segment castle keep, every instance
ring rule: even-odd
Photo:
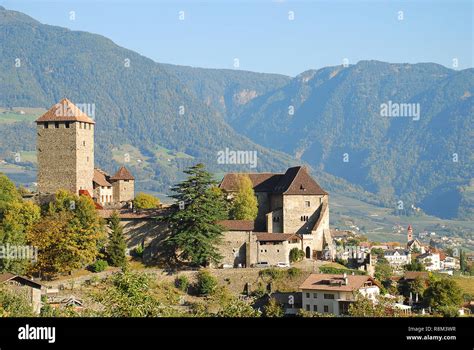
[[[91,196],[99,205],[115,205],[133,200],[134,196],[134,178],[125,167],[121,167],[115,175],[111,176],[99,169],[94,169],[94,139],[95,121],[67,99],[63,99],[44,114],[36,120],[37,128],[38,185],[38,191],[40,195],[48,195],[53,194],[62,189],[77,194],[85,194]]]

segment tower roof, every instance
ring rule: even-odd
[[[36,123],[47,122],[72,121],[76,121],[88,123],[95,124],[94,120],[92,119],[69,100],[67,98],[63,98],[60,102],[52,106],[49,110],[36,120]]]
[[[127,168],[124,166],[122,166],[111,178],[110,176],[110,180],[134,180],[134,178]]]

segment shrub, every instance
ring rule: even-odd
[[[134,256],[140,258],[144,257],[143,256],[144,249],[142,245],[139,245],[133,249],[132,254]]]
[[[215,277],[211,275],[208,271],[200,271],[197,276],[197,281],[196,288],[197,292],[201,295],[212,295],[216,289],[217,285],[217,281]]]
[[[186,292],[188,291],[189,283],[187,276],[183,275],[179,275],[181,276],[177,276],[175,280],[175,287],[184,292]]]
[[[99,259],[89,266],[91,271],[96,273],[104,271],[108,266],[108,265],[107,261]]]
[[[359,270],[349,269],[338,268],[330,266],[320,266],[319,269],[320,273],[333,274],[341,274],[345,273],[350,274],[354,273],[356,275],[366,275],[366,272],[364,271]]]
[[[133,202],[134,208],[139,209],[153,209],[159,207],[160,203],[159,199],[151,195],[142,192],[138,193]]]
[[[302,272],[301,269],[293,267],[292,267],[287,270],[288,277],[293,278],[301,276]]]
[[[296,248],[292,248],[290,251],[289,256],[290,262],[293,263],[299,261],[300,261],[304,258],[305,254],[303,250]]]
[[[263,278],[264,277],[268,277],[272,279],[278,279],[282,277],[285,271],[280,269],[274,268],[267,268],[269,269],[264,269],[260,271],[259,272],[259,276]]]

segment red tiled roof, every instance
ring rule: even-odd
[[[125,166],[121,166],[117,173],[111,177],[110,176],[110,180],[134,180],[134,178],[127,168]]]
[[[37,123],[46,122],[74,121],[84,122],[86,123],[95,124],[94,120],[89,117],[88,115],[83,112],[69,100],[67,98],[63,98],[60,102],[52,106],[49,110],[36,120]]]
[[[417,278],[426,279],[429,277],[429,273],[428,272],[420,271],[406,271],[403,277],[406,280],[414,280]]]
[[[16,275],[7,272],[5,273],[0,274],[0,283],[6,282],[7,281],[15,277]]]
[[[254,231],[255,227],[255,222],[252,220],[222,220],[217,222],[226,229],[230,231]]]
[[[300,289],[305,290],[313,290],[336,291],[347,291],[349,292],[357,290],[363,287],[366,282],[371,282],[372,285],[376,286],[375,280],[369,276],[365,275],[347,275],[348,284],[346,286],[344,283],[344,279],[343,275],[339,274],[312,274],[300,285]]]
[[[94,169],[94,171],[93,182],[94,182],[100,186],[107,187],[113,186],[107,181],[105,174],[99,170],[98,169]]]
[[[225,175],[219,186],[223,189],[229,192],[234,192],[238,190],[238,179],[239,175],[247,175],[252,182],[253,186],[255,192],[265,192],[280,193],[290,195],[298,194],[313,195],[328,195],[308,173],[306,167],[298,166],[288,169],[284,174],[268,173],[229,173]]]

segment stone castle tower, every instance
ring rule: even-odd
[[[38,185],[38,193],[43,194],[53,194],[62,188],[76,194],[81,190],[87,190],[92,196],[93,190],[94,164],[94,130],[95,122],[68,99],[63,99],[43,115],[36,120],[37,128]]]

